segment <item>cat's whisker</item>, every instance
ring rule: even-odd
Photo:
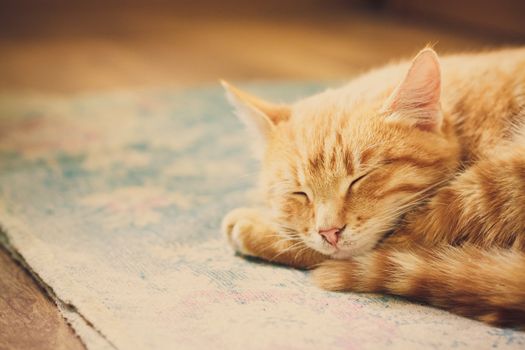
[[[300,256],[301,258],[301,254],[302,254],[309,249],[310,249],[309,247],[305,245],[305,246],[301,248],[301,249],[297,251],[294,257],[294,261],[297,261]]]
[[[407,202],[400,206],[396,207],[389,211],[382,213],[381,217],[381,221],[375,224],[376,227],[384,227],[384,231],[386,232],[392,229],[391,225],[395,225],[397,220],[399,219],[409,211],[415,207],[419,205],[425,201],[433,195],[432,190],[448,182],[448,178],[431,185],[424,189],[415,193],[409,197],[408,196]]]
[[[274,256],[273,256],[272,260],[274,260],[278,258],[278,257],[291,251],[301,245],[304,244],[302,241],[299,241],[295,243],[284,249]]]
[[[297,242],[297,239],[293,238],[283,238],[279,236],[274,235],[270,235],[269,237],[276,238],[276,240],[269,243],[261,248],[264,252],[265,251],[273,247],[274,249],[276,245],[280,242]]]

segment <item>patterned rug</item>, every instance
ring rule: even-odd
[[[167,89],[77,96],[69,98],[0,96],[0,223],[3,229],[2,242],[21,260],[48,291],[89,349],[333,349],[488,348],[521,349],[525,348],[525,333],[491,327],[432,308],[382,296],[323,292],[312,286],[307,273],[238,257],[223,243],[219,230],[220,219],[229,209],[245,203],[258,166],[249,156],[247,139],[218,86],[182,91]],[[319,90],[320,86],[304,84],[255,84],[244,88],[270,98],[287,101]]]

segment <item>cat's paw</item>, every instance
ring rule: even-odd
[[[259,230],[260,224],[255,210],[246,208],[237,208],[228,213],[223,220],[221,226],[221,231],[232,248],[239,253],[245,255],[256,256],[255,252],[249,249],[249,243],[250,235]]]
[[[339,291],[352,290],[353,283],[352,272],[352,263],[346,260],[327,260],[323,262],[316,268],[312,272],[312,277],[314,284],[323,289],[331,291]]]

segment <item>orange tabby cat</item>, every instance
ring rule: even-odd
[[[313,279],[324,289],[389,293],[419,300],[495,325],[525,327],[525,48],[477,54],[449,56],[439,60],[433,49],[425,48],[411,62],[388,66],[361,76],[342,88],[330,90],[288,106],[266,103],[223,82],[230,100],[256,140],[262,163],[260,187],[265,197],[266,208],[238,208],[229,213],[223,221],[223,230],[234,249],[240,253],[300,268],[314,268]]]

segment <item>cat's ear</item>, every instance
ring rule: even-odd
[[[270,136],[277,124],[288,119],[291,114],[291,109],[286,106],[273,104],[262,100],[238,89],[226,82],[221,80],[221,84],[225,88],[228,99],[235,109],[237,115],[240,119],[259,141],[260,146],[264,145],[266,141]]]
[[[425,48],[415,57],[408,71],[400,85],[396,88],[385,104],[383,110],[386,114],[389,120],[408,123],[422,130],[435,132],[441,130],[442,120],[442,115],[440,107],[441,77],[440,64],[436,52],[430,48]]]

